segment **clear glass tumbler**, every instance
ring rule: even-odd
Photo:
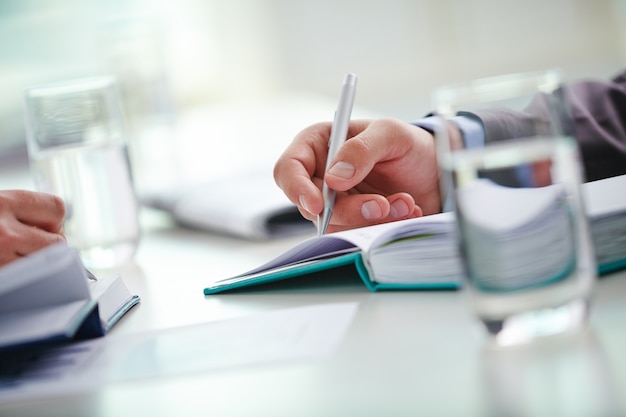
[[[586,321],[596,274],[595,260],[580,189],[582,173],[577,144],[572,135],[572,126],[561,86],[561,76],[556,70],[531,74],[520,74],[478,80],[464,85],[441,88],[434,95],[438,113],[448,127],[438,132],[438,156],[445,192],[453,200],[457,224],[458,239],[466,278],[465,285],[474,312],[500,345],[516,344],[530,341],[539,336],[556,334],[580,328]],[[458,129],[463,119],[481,127],[482,142]]]
[[[127,148],[123,114],[114,79],[110,77],[96,77],[28,88],[25,92],[25,122],[31,170],[38,190],[58,195],[65,201],[67,211],[64,230],[68,243],[79,250],[84,263],[89,268],[99,269],[119,266],[132,259],[138,244],[140,233],[138,217],[138,202],[134,190]]]

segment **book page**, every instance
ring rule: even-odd
[[[315,260],[327,258],[357,251],[359,251],[359,247],[349,241],[334,236],[331,234],[305,240],[277,257],[258,267],[236,277],[223,279],[215,282],[215,285],[224,284],[234,278],[255,274],[283,267],[288,265],[301,264]]]
[[[490,230],[502,230],[507,229],[511,230],[526,226],[537,218],[553,204],[560,195],[564,195],[564,190],[556,184],[550,186],[533,188],[512,188],[499,185],[489,180],[478,180],[468,187],[459,190],[459,197],[457,201],[464,214],[472,223]]]
[[[352,229],[310,238],[304,241],[270,261],[242,275],[247,275],[270,270],[279,267],[321,259],[357,251],[367,253],[374,244],[380,244],[394,236],[413,232],[416,228],[427,227],[430,222],[436,222],[441,219],[452,218],[452,213],[443,213],[443,214],[381,224],[373,226]]]
[[[591,226],[591,231],[598,263],[601,267],[601,273],[623,268],[626,263],[626,175],[622,175],[586,183],[582,185],[583,196]]]
[[[0,346],[4,347],[19,344],[44,340],[53,336],[63,337],[76,324],[76,320],[84,318],[90,305],[90,297],[85,270],[76,250],[63,243],[52,245],[0,268]]]
[[[338,232],[310,238],[298,244],[280,255],[257,268],[236,276],[215,281],[212,286],[225,285],[237,281],[241,281],[241,277],[245,277],[289,266],[337,256],[348,253],[361,251],[366,255],[374,245],[382,245],[389,240],[414,234],[418,230],[424,232],[438,226],[441,222],[450,223],[453,219],[453,213],[443,213],[436,215],[388,223]]]
[[[332,235],[353,243],[366,253],[370,252],[374,247],[383,246],[394,240],[417,236],[417,234],[438,233],[443,229],[448,230],[449,226],[455,217],[452,212],[447,212],[422,217],[397,221],[339,232]]]
[[[623,213],[626,217],[626,175],[622,175],[582,184],[583,197],[587,208],[588,215],[591,219]]]
[[[30,255],[12,262],[0,268],[0,314],[12,311],[32,309],[63,304],[79,300],[88,300],[90,296],[85,271],[76,250],[68,247],[62,243],[45,248]]]
[[[103,328],[107,331],[117,323],[117,322],[128,310],[139,302],[139,297],[132,294],[126,285],[120,274],[106,276],[95,281],[89,281],[89,286],[92,298],[98,301],[98,309]]]
[[[48,307],[17,311],[0,314],[0,346],[5,347],[24,343],[35,342],[57,336],[63,336],[69,327],[76,321],[76,317],[83,317],[85,312],[83,310],[90,307],[88,301],[82,300],[78,300],[70,303]]]

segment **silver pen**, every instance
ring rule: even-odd
[[[335,157],[338,151],[347,139],[349,124],[356,91],[357,76],[349,72],[345,77],[342,87],[337,108],[333,120],[329,142],[329,149],[324,174],[328,171],[330,164]],[[335,203],[336,192],[328,187],[325,181],[323,181],[322,191],[324,203],[323,213],[318,218],[318,235],[321,236],[326,232]]]

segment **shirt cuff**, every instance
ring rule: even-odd
[[[466,148],[474,148],[483,147],[485,142],[485,133],[481,122],[470,115],[458,115],[450,119],[459,129]],[[410,123],[428,131],[434,135],[444,127],[441,117],[433,116],[428,116]],[[447,212],[454,209],[451,193],[451,187],[442,187],[442,192],[445,196],[442,202],[442,211]]]
[[[482,123],[475,118],[469,115],[460,113],[460,114],[450,119],[458,127],[460,131],[466,148],[470,149],[473,148],[484,147],[485,141],[485,132]]]
[[[485,133],[481,122],[470,115],[461,114],[449,119],[452,122],[458,127],[466,147],[471,148],[483,147],[485,143]],[[410,123],[428,131],[434,135],[443,128],[442,119],[437,116],[428,116]]]

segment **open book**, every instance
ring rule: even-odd
[[[356,273],[370,290],[401,288],[457,288],[461,269],[454,238],[454,218],[451,212],[442,214],[354,229],[325,235],[308,239],[267,263],[242,275],[217,281],[203,291],[206,295],[244,286],[275,281],[296,276],[309,274],[346,265],[353,265]]]
[[[461,285],[462,267],[457,247],[455,218],[452,212],[345,231],[308,239],[259,267],[237,276],[216,280],[204,289],[204,294],[208,295],[234,289],[308,275],[352,265],[352,273],[358,276],[371,291],[383,289],[439,289],[456,288]],[[626,175],[583,184],[582,190],[588,202],[587,208],[597,260],[598,272],[602,274],[626,267],[626,192]],[[541,220],[547,222],[554,212],[549,212]],[[553,267],[543,262],[540,267],[547,270]]]
[[[139,297],[131,293],[119,275],[96,280],[90,279],[80,259],[76,250],[61,243],[47,247],[30,255],[12,262],[0,268],[0,351],[50,342],[96,337],[104,335],[128,310],[139,302]]]

